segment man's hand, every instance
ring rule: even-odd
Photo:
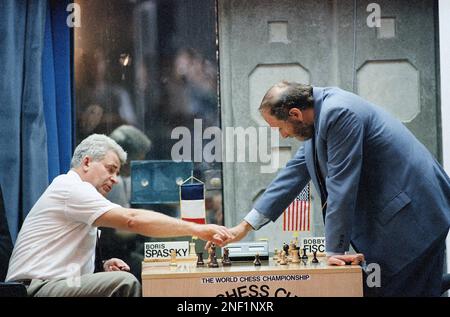
[[[360,253],[358,254],[337,255],[327,257],[327,259],[328,265],[332,265],[343,266],[347,264],[355,265],[359,265],[365,261],[364,255]]]
[[[116,271],[130,271],[130,267],[122,260],[117,258],[112,258],[104,262],[103,267],[105,272]]]
[[[231,242],[239,241],[242,239],[253,229],[250,225],[250,224],[245,221],[242,221],[241,223],[232,228],[230,228],[230,232],[234,235],[235,238],[231,241],[228,242]]]
[[[213,224],[209,224],[203,225],[196,224],[194,228],[193,236],[196,236],[203,240],[208,241],[212,241],[217,245],[222,246],[229,242],[230,240],[234,239],[234,236],[228,228],[221,226]]]
[[[246,221],[242,221],[241,223],[236,226],[229,229],[229,231],[233,236],[233,238],[228,240],[222,245],[219,246],[224,246],[229,243],[241,240],[242,239],[253,229]],[[211,244],[211,242],[216,242],[212,240],[210,240],[205,246],[205,251],[206,249],[207,251]]]

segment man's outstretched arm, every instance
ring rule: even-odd
[[[204,240],[213,242],[221,246],[234,238],[233,234],[225,227],[212,224],[207,224],[203,225],[185,221],[156,212],[148,210],[125,208],[113,208],[95,220],[93,225],[99,227],[107,227],[134,232],[145,236],[160,237],[196,236]]]

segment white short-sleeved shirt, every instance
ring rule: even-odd
[[[95,249],[97,228],[92,226],[96,219],[107,211],[120,206],[109,201],[98,192],[92,184],[82,181],[78,174],[72,170],[67,173],[56,177],[33,207],[26,218],[20,231],[9,263],[6,281],[12,281],[37,278],[42,279],[51,279],[72,277],[94,272],[95,260]]]

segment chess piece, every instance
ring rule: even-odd
[[[210,247],[208,249],[208,257],[207,262],[208,264],[212,262],[212,253],[214,249],[215,251],[215,244],[213,243],[211,243]]]
[[[254,262],[253,262],[255,266],[261,266],[260,257],[259,253],[256,253],[255,257]]]
[[[287,261],[290,262],[292,261],[293,251],[296,247],[294,244],[294,243],[293,239],[290,244],[289,245],[289,246],[287,254]]]
[[[280,250],[278,252],[278,256],[277,263],[279,263],[280,262],[282,257],[282,252],[284,251]]]
[[[212,268],[216,268],[219,267],[217,260],[217,257],[214,255],[213,255],[210,263],[208,263],[208,267]]]
[[[216,268],[219,267],[217,260],[216,253],[216,248],[215,244],[212,244],[211,249],[211,253],[210,255],[211,259],[209,263],[208,262],[208,267]]]
[[[294,242],[295,247],[299,246],[298,245],[298,237],[296,236],[295,235]]]
[[[313,255],[312,263],[316,264],[320,262],[319,261],[317,258],[317,251],[315,251],[314,250]]]
[[[288,245],[285,243],[283,243],[283,249],[282,247],[283,250],[286,254],[287,256],[289,253],[289,245]]]
[[[204,264],[203,258],[203,254],[202,252],[198,252],[200,253],[197,253],[197,267],[205,265]]]
[[[307,261],[308,259],[308,257],[306,253],[306,247],[304,247],[303,250],[302,260],[303,260]]]
[[[189,244],[190,248],[189,255],[190,257],[194,257],[196,254],[196,245],[194,241],[194,239],[192,243],[191,241]]]
[[[289,247],[288,252],[289,250],[289,255],[293,256],[292,255],[292,252],[296,247],[293,240],[292,242],[291,240],[291,244],[290,242]]]
[[[287,265],[286,252],[284,251],[282,251],[281,258],[279,264],[282,265]]]
[[[278,260],[278,251],[276,247],[274,250],[274,253],[273,260],[276,261]]]
[[[176,257],[176,250],[171,250],[170,257],[171,255],[171,259],[170,266],[177,266]]]
[[[299,250],[299,248],[296,248],[290,252],[292,252],[292,258],[291,262],[294,263],[300,263]]]
[[[225,266],[231,266],[232,264],[229,258],[229,248],[224,248],[223,251],[222,265]]]

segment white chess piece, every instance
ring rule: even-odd
[[[291,251],[292,253],[292,258],[291,262],[294,263],[300,263],[299,250],[297,249],[295,249]]]
[[[284,251],[282,251],[281,259],[279,264],[282,265],[287,265],[286,252]]]
[[[276,261],[278,260],[278,251],[276,247],[274,250],[274,253],[273,260]]]
[[[176,252],[177,251],[173,250],[171,252],[171,259],[170,266],[177,266],[176,256]]]
[[[192,242],[190,242],[189,245],[190,247],[189,256],[194,257],[196,257],[196,245],[194,241]]]

